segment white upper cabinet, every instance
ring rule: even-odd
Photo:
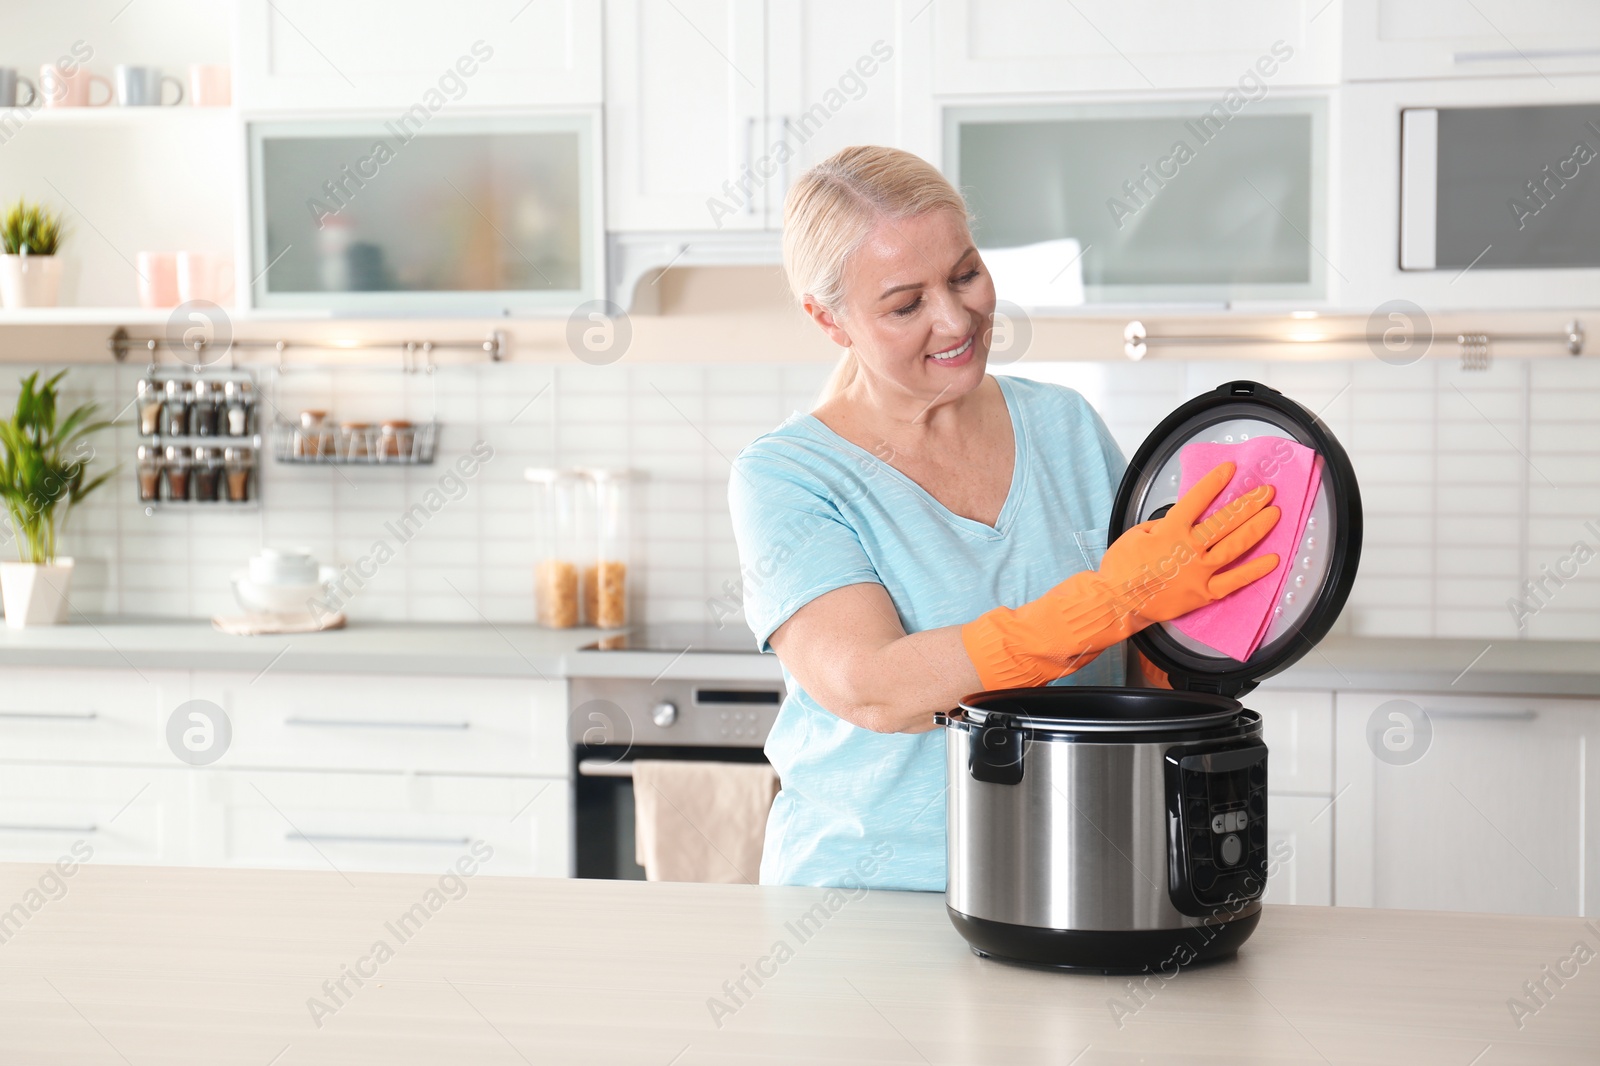
[[[1590,0],[1344,0],[1344,78],[1351,81],[1414,78],[1454,78],[1551,75],[1600,72],[1600,5]]]
[[[609,0],[605,30],[609,229],[618,230],[768,230],[780,227],[783,198],[791,181],[805,168],[850,144],[894,144],[933,158],[937,149],[937,118],[927,79],[932,16],[921,0],[864,5],[852,0],[676,0]]]
[[[236,105],[249,110],[324,110],[426,107],[429,111],[510,106],[569,107],[598,104],[602,98],[600,5],[572,0],[560,3],[522,0],[457,0],[447,5],[415,0],[240,0],[236,25]]]
[[[608,0],[605,6],[605,83],[608,228],[615,230],[760,229],[766,225],[766,187],[740,178],[751,168],[765,119],[766,54],[763,4],[740,0]]]
[[[787,183],[805,169],[850,145],[876,144],[902,148],[937,162],[938,116],[931,92],[930,52],[933,15],[925,0],[863,4],[856,0],[769,0],[768,144],[786,139],[796,153],[770,202],[775,213],[771,224],[778,227]]]
[[[1337,0],[1197,0],[1181,4],[1153,0],[939,0],[928,12],[935,18],[935,91],[941,94],[989,94],[1228,88],[1249,75],[1261,57],[1287,52],[1290,57],[1268,84],[1325,85],[1338,81]]]

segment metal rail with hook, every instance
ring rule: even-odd
[[[1124,354],[1131,360],[1141,360],[1152,347],[1332,344],[1386,344],[1385,335],[1366,332],[1295,337],[1207,334],[1179,336],[1150,335],[1142,322],[1135,320],[1128,323],[1124,330]],[[1569,356],[1583,355],[1586,336],[1580,321],[1572,319],[1561,332],[1459,333],[1453,336],[1464,370],[1485,370],[1489,367],[1492,344],[1511,342],[1558,344]],[[1424,352],[1436,341],[1448,342],[1451,334],[1428,338]]]
[[[486,353],[492,363],[502,361],[507,349],[507,338],[504,330],[494,330],[482,341],[381,341],[342,343],[307,341],[236,339],[230,341],[225,352],[230,354],[236,350],[276,351],[279,369],[328,369],[322,365],[296,364],[292,367],[285,363],[284,356],[289,348],[332,350],[380,350],[397,349],[401,355],[401,370],[407,373],[417,372],[419,356],[422,370],[431,373],[434,368],[433,353],[437,351],[474,351]],[[118,327],[108,340],[108,345],[118,363],[126,361],[129,352],[136,349],[148,352],[152,364],[161,351],[193,353],[197,363],[214,361],[221,354],[204,359],[212,344],[200,338],[191,344],[178,342],[166,337],[134,338],[122,327]]]

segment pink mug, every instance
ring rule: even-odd
[[[93,107],[105,106],[111,103],[115,95],[113,86],[109,79],[92,73],[80,66],[74,66],[69,69],[53,64],[41,66],[40,91],[46,107]],[[106,91],[106,97],[98,102],[92,101],[92,86],[97,83],[103,85]]]
[[[142,251],[136,255],[137,271],[139,275],[138,290],[140,306],[146,308],[168,308],[178,306],[179,298],[177,265],[178,258],[176,253]]]
[[[231,105],[231,68],[225,64],[192,64],[188,69],[189,99],[192,106],[226,107]]]
[[[203,300],[222,306],[231,304],[233,297],[233,283],[232,260],[230,256],[206,252],[184,251],[176,253],[177,288],[178,301],[184,303],[196,300]]]

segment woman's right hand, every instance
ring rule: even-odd
[[[1198,520],[1233,477],[1234,463],[1225,463],[1210,471],[1163,516],[1130,528],[1108,548],[1099,570],[1074,575],[1040,598],[1018,608],[996,608],[962,627],[962,642],[986,688],[1031,687],[1046,684],[1082,667],[1102,651],[1153,623],[1174,619],[1226,596],[1275,570],[1279,558],[1271,553],[1229,570],[1223,569],[1250,551],[1273,528],[1280,516],[1279,508],[1268,506],[1274,490],[1267,485],[1234,499],[1203,521]]]

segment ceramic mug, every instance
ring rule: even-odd
[[[231,105],[231,68],[224,64],[193,64],[188,67],[189,97],[192,106],[226,107]]]
[[[231,303],[233,298],[232,260],[230,256],[198,251],[184,251],[176,253],[177,289],[179,302],[185,303],[196,300],[206,301],[222,306]]]
[[[138,292],[140,306],[146,308],[174,308],[180,302],[177,267],[178,257],[176,252],[137,252]]]
[[[158,68],[122,64],[117,66],[114,71],[116,99],[119,106],[175,106],[184,100],[184,86],[177,78],[163,75]],[[172,84],[178,92],[169,105],[162,100],[164,86],[168,83]]]
[[[102,76],[94,74],[81,67],[75,67],[71,70],[52,64],[41,66],[40,79],[40,88],[46,107],[68,107],[105,106],[111,103],[116,94],[110,81]],[[92,86],[97,83],[106,87],[106,98],[98,102],[93,101]]]
[[[273,587],[315,585],[319,579],[319,565],[310,552],[304,549],[285,549],[263,548],[250,560],[247,569],[249,580],[255,585]]]
[[[36,106],[39,100],[38,90],[32,82],[21,76],[17,68],[7,67],[0,67],[0,107],[21,107],[30,108]],[[26,87],[28,95],[26,100],[18,100],[18,86]]]

